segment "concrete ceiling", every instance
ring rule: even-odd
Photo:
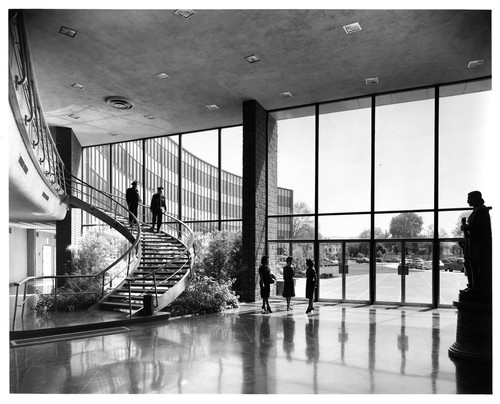
[[[46,10],[25,10],[32,58],[45,115],[49,124],[72,128],[83,146],[116,142],[239,124],[242,120],[242,102],[255,99],[267,110],[477,78],[492,75],[491,13],[487,10],[197,10],[196,14],[186,19],[169,10]],[[117,110],[104,102],[107,96],[124,96],[134,105],[131,110]],[[342,26],[359,21],[361,31],[347,35]],[[62,26],[77,30],[77,35],[71,37],[58,33]],[[468,69],[468,61],[484,60],[484,66]],[[255,53],[261,60],[250,65],[244,57]],[[364,79],[378,77],[380,83],[367,85]],[[216,104],[220,108],[212,112],[205,106]],[[164,72],[170,79],[160,79],[155,75]],[[283,92],[291,92],[292,98],[279,97]],[[71,87],[76,83],[86,86],[84,90]]]

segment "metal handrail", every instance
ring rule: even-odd
[[[64,164],[58,152],[49,128],[45,120],[33,69],[31,64],[29,47],[23,13],[19,10],[10,10],[9,15],[9,65],[12,93],[9,97],[13,110],[17,111],[19,116],[17,120],[19,131],[31,158],[40,171],[48,186],[54,190],[62,199],[66,194],[64,168]]]
[[[184,270],[187,264],[185,263],[176,271],[165,279],[158,283],[156,279],[156,274],[162,271],[172,263],[184,256],[188,256],[193,255],[194,233],[190,227],[185,223],[169,214],[164,211],[163,215],[168,221],[163,220],[162,227],[163,228],[172,222],[176,223],[178,228],[176,236],[166,231],[164,232],[180,241],[185,247],[185,249],[172,257],[171,257],[167,263],[157,268],[153,269],[146,274],[153,275],[154,285],[152,288],[146,290],[142,295],[154,289],[154,293],[156,302],[154,307],[158,307],[158,295],[157,288],[163,284],[167,283],[170,280]],[[149,209],[149,207],[143,203],[139,203],[139,205],[144,211],[144,217],[150,217],[146,213]],[[115,196],[115,198],[125,200],[126,198],[119,196]],[[128,281],[129,295],[131,286],[130,281]],[[146,219],[143,223],[150,223],[150,221]],[[189,278],[191,278],[192,274],[190,271]],[[180,231],[181,227],[184,231]]]
[[[19,282],[13,283],[16,288],[16,294],[13,319],[12,330],[15,330],[15,326],[17,314],[17,308],[22,306],[22,315],[23,317],[26,301],[27,289],[28,285],[42,279],[52,279],[54,282],[54,298],[56,302],[55,309],[57,314],[57,292],[59,280],[77,279],[98,279],[102,277],[102,284],[101,293],[104,298],[106,285],[112,284],[113,280],[119,277],[120,274],[127,270],[126,276],[129,275],[132,262],[131,256],[140,260],[142,253],[140,242],[141,228],[136,224],[137,235],[129,247],[119,258],[102,270],[94,274],[65,275],[35,276],[27,277]],[[97,199],[98,204],[89,203],[92,211],[98,205],[102,208],[102,204],[108,207],[116,206],[109,211],[117,211],[117,207],[119,206],[128,212],[127,208],[107,194],[98,190],[85,182],[69,174],[67,178],[73,179],[69,188],[74,191],[76,186],[82,187],[80,192],[82,196],[89,196],[95,195],[94,198],[99,195],[103,196],[109,199],[109,204],[104,204],[103,200]],[[127,262],[123,269],[113,276],[110,276],[106,283],[106,274],[109,274],[112,269],[121,262]],[[24,285],[24,295],[21,302],[19,302],[19,288]],[[84,188],[90,188],[90,192],[84,192]],[[116,220],[116,214],[114,219]]]

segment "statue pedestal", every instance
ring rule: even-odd
[[[492,305],[486,303],[462,302],[454,302],[454,306],[458,309],[456,341],[449,349],[449,357],[456,365],[457,393],[477,394],[479,393],[488,394],[492,394]]]

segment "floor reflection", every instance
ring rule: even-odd
[[[131,327],[129,332],[10,348],[10,393],[44,393],[67,394],[102,393],[136,394],[151,393],[263,394],[284,393],[331,393],[335,394],[358,393],[413,393],[456,394],[455,366],[448,358],[447,351],[455,339],[456,313],[451,309],[434,310],[414,308],[358,307],[348,305],[318,304],[314,314],[307,316],[299,303],[293,311],[286,311],[286,306],[276,302],[273,314],[260,314],[259,305],[247,305],[246,309],[218,315],[197,316],[171,320],[166,323]]]

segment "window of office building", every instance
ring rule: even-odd
[[[182,220],[187,221],[197,221],[218,220],[219,212],[219,176],[218,172],[219,160],[219,142],[217,129],[209,131],[199,132],[182,135],[182,160],[183,164],[182,177]]]
[[[242,219],[242,173],[243,169],[242,165],[243,155],[243,141],[242,126],[224,129],[221,130],[221,161],[222,187],[221,191],[222,205],[221,220]]]
[[[165,197],[167,213],[174,217],[178,218],[178,191],[179,187],[178,168],[179,151],[178,146],[178,136],[170,136],[145,140],[145,152],[146,158],[144,168],[145,183],[144,202],[148,207],[154,193],[156,193],[159,186],[163,187],[163,194]]]

